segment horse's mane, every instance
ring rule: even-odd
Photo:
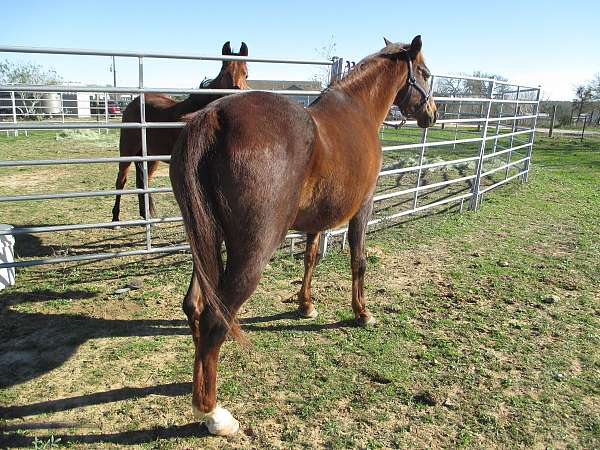
[[[205,89],[209,87],[210,83],[214,82],[214,78],[204,78],[200,84],[199,87],[199,89]]]
[[[333,79],[327,87],[323,90],[321,94],[313,103],[314,104],[323,96],[330,91],[349,91],[371,80],[377,76],[384,63],[384,55],[397,52],[406,47],[406,44],[392,44],[377,52],[367,56],[361,60],[355,65],[349,69],[347,73],[340,78]]]

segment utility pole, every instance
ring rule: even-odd
[[[116,87],[116,71],[115,60],[115,56],[112,56],[112,63],[113,81],[113,87]]]
[[[113,74],[113,87],[117,87],[117,66],[115,66],[115,58],[113,55],[113,64],[111,68],[111,70]]]

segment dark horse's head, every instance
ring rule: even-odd
[[[431,89],[429,85],[430,73],[425,64],[423,56],[421,52],[422,44],[421,36],[416,36],[409,45],[390,42],[388,39],[384,38],[386,46],[380,53],[397,61],[398,63],[406,66],[406,82],[402,86],[396,96],[393,103],[397,106],[406,117],[416,119],[419,126],[423,128],[429,127],[435,124],[437,117],[437,108],[431,95]]]
[[[227,89],[247,89],[248,87],[247,81],[248,75],[247,65],[245,61],[234,60],[232,61],[223,61],[221,70],[215,81],[217,85],[216,88]],[[246,43],[242,42],[239,53],[232,52],[230,44],[228,40],[223,46],[222,51],[222,55],[229,56],[248,56],[248,48]]]

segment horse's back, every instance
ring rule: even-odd
[[[313,121],[302,106],[280,95],[262,92],[248,92],[225,97],[214,102],[192,118],[182,138],[187,139],[187,150],[176,145],[176,152],[189,151],[194,144],[188,141],[195,135],[211,135],[210,148],[202,150],[211,156],[202,162],[199,168],[200,175],[219,192],[218,196],[227,203],[226,209],[236,218],[235,223],[224,224],[225,228],[244,229],[271,224],[275,233],[285,234],[296,215],[302,186],[312,154],[315,130]]]

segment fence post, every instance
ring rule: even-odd
[[[462,101],[459,101],[458,109],[457,114],[457,120],[459,121],[461,117]],[[454,141],[455,141],[458,139],[458,122],[455,122],[455,132]],[[456,149],[456,142],[455,142],[453,144],[453,151],[457,150]]]
[[[417,205],[419,188],[420,187],[420,183],[422,172],[422,167],[424,160],[424,155],[426,147],[425,144],[427,142],[428,128],[424,128],[422,132],[421,141],[421,148],[419,160],[419,168],[417,173],[417,177],[415,186],[415,190],[413,198],[413,203],[412,210],[416,209]],[[434,76],[431,76],[430,81],[430,92],[433,88]]]
[[[497,148],[498,137],[497,137],[500,131],[500,119],[496,123],[495,133],[496,137],[494,140],[493,148],[492,153],[495,153]],[[499,113],[498,118],[502,118],[503,113],[503,109],[504,103],[500,103],[500,109]],[[504,100],[504,91],[501,95],[501,99]]]
[[[532,151],[535,135],[535,131],[537,126],[537,122],[539,111],[540,98],[541,90],[541,86],[538,86],[538,90],[537,94],[535,108],[534,119],[532,130],[530,134],[528,146],[527,156],[527,160],[525,162],[522,179],[523,183],[528,181],[528,177],[530,165]]]
[[[588,120],[588,116],[584,116],[583,120],[583,124],[580,141],[583,142],[584,136],[585,131],[587,122]]]
[[[62,122],[64,125],[65,121],[64,104],[64,95],[62,91],[59,95],[60,95],[61,109],[61,116]]]
[[[145,226],[146,230],[146,247],[148,251],[152,248],[151,235],[151,225],[147,222],[150,218],[149,206],[148,181],[148,162],[145,158],[142,163],[143,173],[143,188],[145,192],[143,193],[144,201],[144,212],[146,224]],[[145,92],[140,92],[140,115],[142,128],[140,129],[142,141],[142,157],[147,158],[147,133],[145,113]],[[138,61],[139,88],[143,89],[144,85],[143,76],[143,57],[139,56]]]
[[[320,263],[320,261],[326,255],[327,251],[328,243],[330,232],[331,231],[327,230],[321,233],[318,246],[318,255],[317,259]]]
[[[105,122],[107,125],[109,120],[108,107],[108,92],[105,92],[104,94],[104,98],[105,116]],[[106,132],[108,135],[109,130],[110,129],[106,128]]]
[[[337,79],[341,77],[343,70],[343,58],[335,57],[335,55],[332,59],[333,62],[330,69],[330,83],[332,83]]]
[[[549,131],[549,137],[552,137],[553,133],[553,130],[555,125],[555,121],[557,109],[557,105],[554,105],[553,107],[550,124]]]
[[[516,101],[515,105],[514,116],[517,117],[520,115],[520,106],[519,102],[520,98],[520,92],[521,86],[517,86]],[[508,146],[509,150],[507,154],[506,165],[510,164],[512,157],[512,149],[514,141],[514,134],[511,134]],[[515,118],[512,125],[511,133],[514,133],[517,129],[517,124],[518,120]],[[507,166],[505,170],[505,179],[507,179],[509,173],[510,167]]]
[[[11,98],[12,110],[13,122],[16,126],[17,122],[16,105],[15,95],[14,91],[11,91]],[[19,134],[19,130],[15,129],[16,130],[13,130],[14,135],[16,138]]]
[[[485,151],[486,141],[490,114],[493,101],[493,94],[496,82],[495,78],[491,83],[490,91],[484,127],[481,135],[482,139],[480,147],[479,160],[478,158],[476,169],[476,178],[473,187],[473,194],[471,198],[470,205],[470,210],[477,210],[479,206],[480,187],[481,181],[481,176]]]

